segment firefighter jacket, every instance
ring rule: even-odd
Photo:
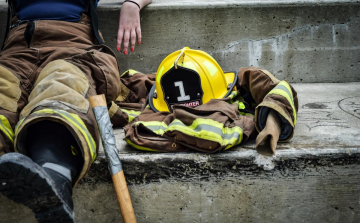
[[[173,106],[173,113],[152,111],[147,104],[148,93],[154,83],[155,75],[146,75],[133,70],[127,71],[121,75],[121,94],[117,99],[109,104],[109,112],[113,126],[124,126],[125,133],[125,141],[133,147],[140,150],[159,152],[176,152],[194,150],[211,153],[218,151],[226,150],[243,143],[252,138],[265,127],[267,116],[271,110],[276,111],[281,121],[281,133],[278,142],[286,142],[292,138],[297,119],[298,101],[297,94],[293,87],[285,80],[281,81],[275,78],[271,73],[266,70],[255,67],[248,67],[239,69],[237,82],[232,92],[226,99],[214,99],[205,104],[193,108],[180,105]]]

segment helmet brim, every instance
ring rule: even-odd
[[[238,79],[238,72],[236,71],[232,71],[234,72],[225,72],[224,75],[228,84],[228,91],[224,97],[225,98],[229,96],[233,90],[235,86]]]

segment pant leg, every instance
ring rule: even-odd
[[[38,51],[34,49],[30,49],[26,47],[26,42],[23,34],[25,30],[25,26],[12,28],[9,33],[9,37],[2,52],[0,52],[0,155],[5,153],[14,151],[13,140],[14,142],[14,133],[15,127],[19,119],[19,113],[26,104],[35,79],[36,64],[38,61]]]
[[[18,102],[21,96],[20,81],[14,74],[5,67],[0,65],[0,155],[5,154],[3,153],[13,151],[14,131],[14,127],[17,122],[18,118]]]
[[[73,183],[76,184],[85,174],[89,170],[91,163],[95,160],[99,141],[99,136],[95,119],[87,98],[96,94],[105,94],[107,101],[114,101],[120,92],[120,83],[119,74],[116,57],[108,47],[104,46],[94,46],[92,40],[92,34],[91,27],[86,23],[89,18],[84,18],[84,21],[77,23],[44,20],[36,21],[34,33],[31,39],[29,49],[38,51],[35,75],[35,79],[32,90],[28,97],[27,104],[21,111],[19,121],[14,130],[15,137],[14,142],[15,151],[27,154],[28,142],[27,144],[29,127],[33,124],[46,120],[59,123],[68,129],[81,148],[81,152],[84,158],[84,164],[80,173]],[[10,41],[9,45],[13,44],[10,37]],[[26,49],[28,44],[24,44]]]
[[[84,161],[84,165],[78,177],[74,180],[74,184],[83,177],[90,167],[91,163],[95,160],[97,152],[99,137],[96,126],[94,116],[87,99],[88,95],[89,91],[90,86],[88,76],[76,66],[64,60],[56,60],[46,65],[40,74],[35,84],[34,89],[29,97],[29,102],[22,111],[20,115],[20,120],[15,130],[15,149],[19,152],[29,155],[27,148],[30,143],[28,137],[30,127],[34,124],[45,120],[58,123],[66,127],[76,140],[80,146]],[[66,137],[63,135],[58,135],[59,138]],[[71,149],[66,147],[64,150]],[[46,131],[45,128],[40,131]]]

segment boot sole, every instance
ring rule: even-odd
[[[0,157],[0,193],[17,203],[23,204],[30,208],[35,214],[36,220],[41,223],[74,223],[74,218],[73,213],[67,204],[63,200],[54,187],[54,183],[48,176],[46,172],[29,158],[23,155],[16,153],[9,153]]]

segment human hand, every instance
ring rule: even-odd
[[[117,50],[119,51],[121,50],[121,46],[123,43],[123,51],[125,55],[127,54],[128,50],[129,42],[131,43],[130,48],[131,52],[133,52],[135,47],[136,38],[137,36],[137,40],[138,44],[141,44],[141,37],[140,14],[140,8],[135,4],[131,2],[124,2],[121,8],[119,21],[119,25],[117,39]]]

